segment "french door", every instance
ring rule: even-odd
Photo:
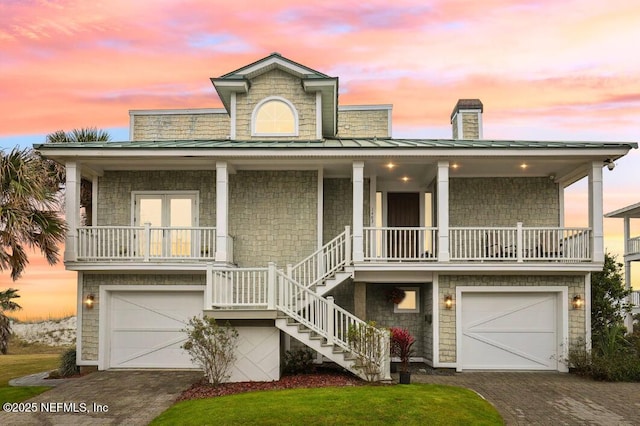
[[[138,227],[150,224],[150,231],[148,235],[144,232],[139,233],[137,248],[139,255],[148,252],[148,257],[193,257],[195,253],[195,244],[197,236],[193,227],[198,226],[197,207],[197,193],[193,192],[186,193],[134,193],[134,210],[133,225]]]

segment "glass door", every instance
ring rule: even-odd
[[[149,257],[194,257],[193,241],[196,240],[193,227],[197,226],[196,203],[196,194],[155,194],[147,193],[135,195],[135,203],[134,226],[140,227],[149,224],[151,229],[148,235],[144,231],[138,231],[139,235],[137,247],[138,255],[144,256],[148,246]]]

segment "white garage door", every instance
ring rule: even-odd
[[[174,291],[144,291],[138,292],[122,291],[120,292],[111,292],[111,305],[109,327],[110,348],[109,353],[109,367],[114,368],[195,368],[186,352],[179,347],[185,342],[185,335],[182,331],[191,317],[202,314],[203,304],[203,291],[178,292]]]
[[[461,313],[461,357],[462,369],[529,370],[558,370],[558,364],[558,293],[485,293],[467,292],[462,294]]]

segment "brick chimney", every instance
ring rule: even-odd
[[[478,99],[459,99],[452,112],[451,119],[453,139],[483,139],[482,121],[483,103]]]

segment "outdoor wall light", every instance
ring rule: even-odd
[[[448,309],[452,309],[453,305],[453,299],[452,295],[448,294],[444,296],[444,300],[445,308]]]
[[[93,309],[94,303],[95,298],[93,294],[88,294],[90,295],[87,295],[84,301],[84,305],[85,305],[87,309]]]
[[[572,305],[574,309],[580,309],[583,307],[584,303],[584,301],[580,295],[575,295],[572,300]]]

